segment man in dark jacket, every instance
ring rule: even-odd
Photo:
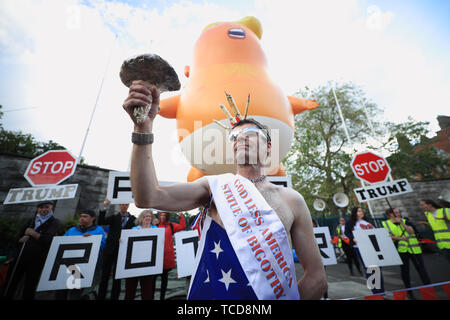
[[[109,225],[109,229],[105,248],[103,253],[102,268],[102,273],[98,296],[98,300],[105,300],[109,279],[112,269],[114,277],[115,274],[116,264],[118,254],[120,237],[122,229],[131,229],[135,224],[135,217],[128,212],[129,204],[120,204],[120,211],[116,214],[105,217],[106,211],[110,203],[109,199],[104,199],[104,210],[100,210],[99,214],[98,223],[100,225]],[[121,279],[114,279],[111,294],[111,300],[118,300],[120,294],[121,284]]]
[[[9,275],[9,286],[4,296],[8,299],[12,299],[19,283],[23,277],[25,277],[23,293],[22,299],[26,300],[30,300],[34,299],[36,289],[53,237],[60,231],[61,225],[60,221],[53,216],[54,202],[48,200],[38,203],[37,207],[36,214],[23,225],[20,230],[17,239],[19,253],[15,260],[14,264]]]

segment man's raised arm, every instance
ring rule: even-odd
[[[143,81],[138,80],[133,82],[130,87],[129,94],[124,102],[123,107],[133,121],[134,125],[134,143],[132,153],[130,175],[131,186],[136,207],[144,208],[151,208],[170,211],[180,211],[191,210],[207,203],[209,196],[209,189],[206,179],[201,180],[191,183],[179,183],[169,186],[159,186],[154,166],[152,155],[152,145],[149,141],[153,126],[153,122],[159,109],[159,90],[155,87],[148,88]],[[138,124],[133,113],[134,106],[145,106],[151,103],[151,108],[146,119],[142,123]]]

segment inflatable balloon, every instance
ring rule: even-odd
[[[288,153],[293,138],[294,128],[294,115],[318,107],[317,101],[284,95],[282,91],[270,78],[267,71],[267,61],[259,40],[262,35],[262,28],[259,20],[254,17],[246,17],[237,22],[220,22],[211,24],[205,28],[195,44],[192,67],[186,66],[184,72],[189,79],[180,94],[161,100],[159,114],[164,117],[176,119],[180,144],[182,151],[192,166],[187,178],[188,181],[193,181],[204,175],[230,172],[235,173],[231,144],[227,143],[228,132],[213,120],[218,121],[229,126],[229,121],[219,105],[228,105],[226,92],[230,93],[242,115],[250,98],[247,116],[253,118],[267,126],[272,134],[272,156],[274,160],[265,172],[270,175],[286,175],[280,161]]]

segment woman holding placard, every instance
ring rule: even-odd
[[[160,300],[165,300],[165,294],[167,289],[168,281],[168,275],[169,271],[175,268],[175,254],[174,250],[173,237],[174,233],[184,230],[186,227],[186,222],[183,213],[179,213],[179,223],[175,223],[170,221],[171,212],[159,212],[159,221],[158,228],[165,228],[164,253],[163,272],[161,275],[161,283]],[[158,275],[156,275],[154,279],[153,286],[156,287],[156,279]]]
[[[148,276],[134,277],[126,279],[125,288],[125,300],[134,300],[136,293],[137,285],[140,281],[141,291],[141,296],[142,300],[153,300],[153,293],[154,289],[153,285],[154,279],[154,275],[150,275]],[[153,218],[153,213],[148,209],[142,211],[136,221],[136,226],[131,229],[157,228],[158,227],[152,224]]]
[[[366,220],[364,210],[360,207],[354,207],[351,211],[350,219],[348,221],[345,227],[345,234],[350,240],[350,244],[358,257],[361,261],[363,265],[365,272],[365,276],[367,280],[372,275],[367,273],[367,266],[365,265],[353,234],[353,230],[363,230],[374,229],[374,227],[371,223]],[[380,288],[375,288],[371,289],[374,294],[379,294],[384,292],[384,282],[381,270],[381,267],[379,267],[380,273]]]

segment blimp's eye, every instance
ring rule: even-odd
[[[237,28],[233,28],[235,29],[231,29],[228,31],[228,35],[232,38],[237,38],[241,39],[245,38],[245,31],[243,29]]]

